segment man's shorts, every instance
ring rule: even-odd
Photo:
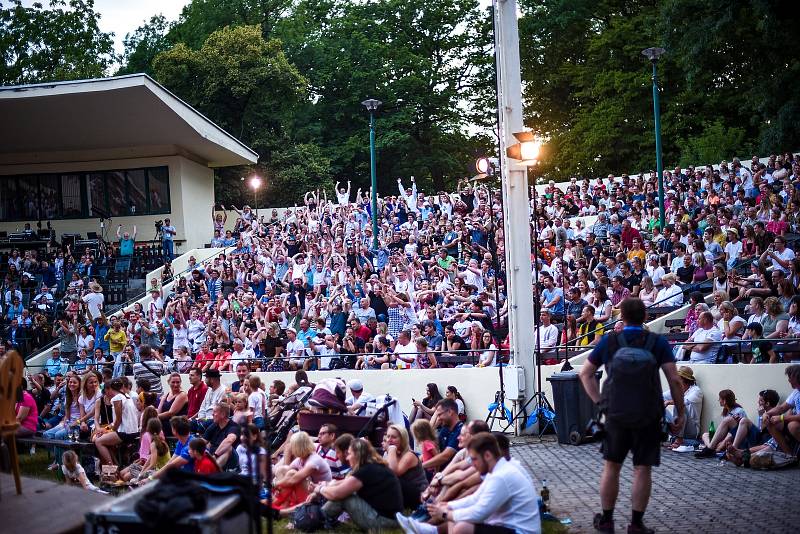
[[[660,466],[660,454],[662,437],[661,424],[657,423],[646,428],[635,428],[623,426],[607,420],[605,426],[606,433],[601,448],[604,459],[611,462],[622,464],[630,451],[633,455],[633,465],[638,466]]]

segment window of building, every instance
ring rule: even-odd
[[[49,220],[63,218],[84,218],[159,214],[170,213],[169,174],[167,167],[137,169],[32,175],[0,176],[0,221],[22,221]]]

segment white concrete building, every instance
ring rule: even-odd
[[[135,224],[138,228],[137,241],[147,241],[155,237],[154,221],[168,217],[177,230],[176,240],[183,242],[181,250],[202,246],[210,241],[212,230],[210,215],[214,194],[213,182],[214,168],[255,163],[259,155],[146,75],[137,74],[112,78],[59,82],[0,88],[0,232],[10,233],[23,228],[28,221],[35,231],[37,221],[52,223],[58,240],[63,233],[100,232],[100,216],[113,218],[111,223],[106,222],[106,239],[113,242],[119,223],[129,229]]]

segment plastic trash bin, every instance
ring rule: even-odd
[[[595,415],[595,405],[584,390],[576,371],[556,372],[546,380],[551,383],[553,395],[555,412],[555,425],[558,443],[577,445],[583,441],[584,432],[589,422]]]

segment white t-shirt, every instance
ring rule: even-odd
[[[716,342],[722,341],[722,332],[714,325],[709,329],[698,328],[691,337],[694,343]],[[713,344],[706,350],[702,352],[691,351],[690,361],[694,363],[714,363],[719,349],[719,345]]]
[[[782,260],[791,262],[795,258],[795,254],[793,250],[786,247],[782,252],[774,251],[774,255],[777,256]],[[790,269],[782,267],[774,258],[769,258],[771,259],[773,268],[782,270],[786,275],[790,274]]]
[[[79,402],[84,408],[84,413],[89,414],[93,414],[97,400],[101,398],[102,394],[100,390],[97,390],[94,396],[90,398],[86,398],[82,392],[79,398]]]
[[[82,299],[87,305],[90,314],[93,319],[100,317],[100,310],[102,309],[104,301],[104,294],[92,291],[83,297]]]
[[[261,458],[266,457],[266,450],[262,447],[259,448],[257,458],[253,457],[252,459],[248,457],[248,449],[241,442],[236,449],[236,454],[238,455],[239,461],[240,474],[246,477],[250,474],[250,464],[252,461],[254,469],[258,469],[258,464]],[[256,480],[257,470],[253,474],[253,479]]]
[[[264,417],[265,404],[265,395],[260,389],[252,392],[248,397],[248,406],[252,411],[255,417]]]
[[[416,345],[410,342],[406,345],[403,345],[398,342],[395,346],[395,355],[398,356],[396,362],[397,368],[410,368],[414,363],[403,361],[399,356],[401,355],[407,359],[415,360],[416,353]]]
[[[728,268],[731,268],[736,262],[742,250],[742,244],[741,240],[736,242],[731,242],[727,243],[724,250],[728,258],[727,263]]]
[[[117,429],[117,432],[128,434],[135,434],[139,432],[138,410],[137,409],[134,400],[129,396],[122,393],[118,393],[111,399],[112,405],[117,402],[121,402],[122,404],[121,422]],[[114,423],[116,423],[116,412],[114,412]]]
[[[298,339],[293,340],[295,341],[287,341],[286,346],[286,351],[289,358],[296,359],[303,359],[306,355],[306,349],[304,343]]]

